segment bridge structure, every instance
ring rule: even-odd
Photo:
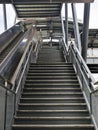
[[[87,64],[87,47],[97,47],[97,30],[89,30],[89,26],[90,4],[93,0],[31,0],[0,0],[0,3],[3,4],[5,32],[0,35],[0,118],[0,130],[42,130],[40,129],[47,130],[53,129],[58,130],[98,130],[98,94],[97,83],[94,78],[92,73],[98,73],[98,64]],[[9,29],[7,29],[6,4],[12,4],[15,10],[17,18],[21,20]],[[83,23],[79,22],[77,18],[76,3],[84,3],[84,16]],[[72,4],[71,5],[73,20],[69,20],[68,15],[68,4]],[[62,8],[64,3],[65,5],[65,18],[63,18],[62,13]]]

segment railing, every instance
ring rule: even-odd
[[[95,91],[94,85],[95,81],[88,67],[82,57],[74,42],[71,41],[69,48],[67,52],[67,55],[70,60],[70,63],[71,61],[74,67],[75,71],[75,72],[77,76],[82,90],[88,107],[88,109],[91,115],[96,128],[98,130],[98,89],[96,90]],[[66,44],[63,43],[63,48],[66,48]]]
[[[5,67],[8,63],[11,58],[17,49],[20,43],[25,36],[26,38],[27,33],[28,35],[29,29],[27,32],[26,30],[23,34],[23,36],[22,34],[20,38],[15,45],[4,59],[0,64],[0,74],[2,71],[4,67],[5,69]]]
[[[23,88],[23,85],[25,80],[25,76],[28,70],[29,64],[31,61],[33,49],[35,50],[33,51],[36,51],[39,44],[36,44],[35,35],[37,35],[36,32],[35,28],[32,32],[32,29],[29,35],[29,39],[28,37],[27,43],[28,43],[26,48],[21,59],[17,68],[14,74],[12,79],[10,80],[12,81],[7,80],[7,79],[0,75],[0,88],[3,88],[4,90],[4,100],[5,98],[4,103],[5,101],[4,110],[5,108],[4,113],[4,125],[3,129],[6,130],[11,130],[11,125],[13,121],[13,116],[15,116],[17,109],[18,105],[18,101],[20,97],[21,92]],[[36,50],[34,48],[35,45]],[[39,43],[38,41],[37,43]]]

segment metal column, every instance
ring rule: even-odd
[[[65,3],[65,37],[66,35],[65,39],[67,46],[68,44],[68,5],[69,4]]]
[[[76,8],[74,3],[72,3],[72,7],[73,21],[74,27],[75,41],[77,46],[81,54],[81,43],[79,31],[78,22],[76,12]]]
[[[7,22],[6,9],[6,4],[3,4],[3,8],[4,18],[4,30],[7,30]]]
[[[84,9],[84,17],[83,28],[82,41],[82,56],[85,61],[86,61],[87,57],[87,53],[88,39],[88,35],[89,29],[88,31],[89,27],[89,22],[90,8],[90,3],[86,3]]]

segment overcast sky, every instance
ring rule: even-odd
[[[95,0],[94,3],[91,3],[90,18],[90,23],[89,28],[97,28],[98,30],[98,13],[97,15],[98,11],[98,0]],[[11,5],[7,5],[7,17],[8,21],[7,19],[8,23],[8,28],[12,26],[14,24],[15,16],[15,12],[13,11],[13,7]],[[77,15],[78,19],[83,20],[83,14],[84,4],[77,4],[76,8],[77,6],[76,10],[77,8]],[[2,4],[0,4],[0,33],[3,32],[4,28],[3,23],[3,15]],[[69,17],[72,17],[71,8],[70,3],[69,6]]]
[[[98,13],[97,15],[98,11],[98,0],[95,0],[94,3],[91,3],[90,10],[90,21],[89,28],[98,28]],[[84,11],[84,4],[76,4],[77,17],[78,19],[83,21],[83,17],[84,13],[83,15]],[[68,16],[72,18],[71,4],[67,4],[69,5],[68,8],[69,9],[68,12]],[[65,11],[64,12],[65,14]]]

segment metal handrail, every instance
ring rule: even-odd
[[[15,96],[15,92],[12,90],[8,88],[3,84],[0,83],[0,87],[1,87],[14,94]],[[5,83],[7,83],[6,81]]]
[[[15,82],[16,80],[21,67],[22,66],[24,61],[26,57],[26,55],[29,49],[28,57],[26,60],[24,67],[21,74],[19,82],[15,91],[16,95],[19,89],[19,86],[22,78],[25,70],[28,62],[29,60],[30,55],[33,47],[33,45],[31,37],[30,38],[28,41],[28,44],[24,53],[18,66],[11,81],[15,86]],[[30,50],[29,50],[30,45],[31,46]]]
[[[30,36],[27,42],[28,42],[28,44],[21,59],[19,64],[11,80],[12,83],[15,84],[15,81],[17,77],[19,71],[21,67],[26,56],[28,50],[30,46],[32,41],[31,37],[31,33]]]
[[[0,73],[3,69],[4,67],[8,62],[8,58],[10,61],[9,56],[11,59],[11,57],[17,49],[19,44],[26,35],[28,32],[27,30],[22,37],[21,37],[17,43],[9,53],[5,58],[3,61],[2,63],[1,61],[0,68],[3,68],[1,69],[0,69]],[[7,61],[7,62],[6,63],[6,61]]]
[[[91,94],[98,92],[98,89],[94,89],[94,84],[96,83],[94,77],[93,78],[92,74],[89,69],[85,62],[80,54],[78,49],[77,48],[74,43],[71,42],[71,43],[69,47],[68,52],[69,52],[71,45],[77,53],[77,56],[78,54],[80,61],[81,59],[82,66],[86,69],[84,70],[88,73],[86,73],[88,78],[90,79],[90,83],[92,88],[91,89]]]
[[[33,46],[34,45],[32,45],[28,55],[28,57],[24,66],[24,68],[20,77],[20,79],[17,87],[15,92],[17,95],[17,93],[19,89],[20,84],[22,79],[27,65],[29,60],[30,56]]]
[[[80,61],[81,59],[81,62],[87,73],[89,77],[87,78],[91,78],[91,80],[94,84],[95,81],[88,67],[80,54],[79,50],[77,48],[74,43],[71,43],[71,46],[75,48],[73,49],[77,52],[77,56],[78,54]]]
[[[11,85],[13,85],[9,80],[0,74],[0,78],[7,82]]]

